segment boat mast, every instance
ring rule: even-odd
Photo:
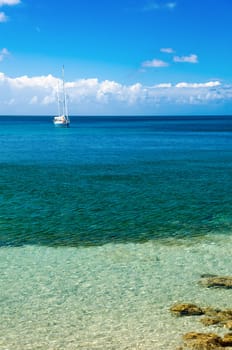
[[[70,119],[68,117],[67,102],[65,87],[64,74],[64,66],[63,64],[62,71],[63,87],[63,115],[68,119],[66,120]]]
[[[60,101],[61,103],[60,98],[59,86],[59,82],[58,80],[57,89],[57,96],[58,110],[58,116],[62,115],[61,114]]]

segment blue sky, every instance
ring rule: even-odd
[[[56,92],[61,73],[61,66],[65,65],[66,88],[68,96],[70,113],[75,115],[114,114],[132,114],[232,114],[232,1],[226,0],[70,0],[64,1],[46,0],[0,0],[0,114],[56,114]]]

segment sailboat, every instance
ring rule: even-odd
[[[62,68],[62,100],[60,100],[60,93],[59,88],[57,92],[58,106],[58,116],[56,116],[53,118],[53,122],[56,127],[69,127],[70,124],[70,120],[68,114],[67,99],[65,90],[64,71],[64,65]],[[61,111],[62,109],[62,113]]]

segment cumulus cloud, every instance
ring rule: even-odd
[[[7,22],[8,18],[5,14],[4,12],[0,12],[0,23]]]
[[[198,63],[198,56],[195,54],[191,54],[187,56],[178,56],[176,55],[172,57],[173,62],[180,63],[190,63],[194,64]],[[158,59],[152,59],[154,60],[149,60],[142,62],[142,66],[143,68],[158,67],[166,67],[170,65],[168,62]],[[162,48],[161,47],[160,52],[169,54],[173,54],[176,52],[171,48]]]
[[[0,7],[3,6],[8,5],[8,6],[20,4],[19,3],[22,1],[18,0],[0,0]]]
[[[8,50],[6,48],[2,48],[4,49],[0,50],[0,62],[3,61],[4,58],[10,54]]]
[[[161,52],[171,54],[175,52],[172,48],[161,48],[160,50]]]
[[[6,5],[10,6],[20,4],[20,0],[0,0],[0,7],[6,6]],[[7,22],[9,18],[4,12],[0,12],[0,23]]]
[[[167,67],[169,64],[167,62],[157,59],[152,59],[154,60],[149,60],[145,61],[142,63],[142,67],[146,68],[155,67]]]
[[[141,108],[141,112],[150,106],[151,110],[156,110],[157,106],[162,106],[166,109],[168,105],[176,106],[203,105],[223,104],[232,100],[232,85],[223,85],[219,80],[203,82],[181,82],[173,84],[170,82],[165,82],[149,86],[145,86],[140,83],[129,85],[122,84],[118,82],[109,80],[100,81],[96,78],[84,79],[66,82],[66,90],[69,103],[69,108],[71,113],[77,110],[87,114],[91,112],[95,114],[99,110],[103,113],[114,113],[126,111],[129,113],[135,109]],[[10,77],[0,72],[0,86],[1,92],[0,99],[0,103],[2,107],[2,113],[27,113],[29,110],[32,114],[47,113],[56,113],[57,103],[57,86],[62,83],[59,79],[51,75],[30,77],[25,75],[20,77]]]
[[[193,89],[202,88],[208,88],[220,86],[222,84],[218,81],[209,81],[211,82],[201,83],[190,83],[182,82],[175,85],[178,88],[195,88]]]
[[[175,62],[179,62],[183,63],[181,62],[194,63],[192,64],[198,63],[198,56],[196,54],[192,54],[188,56],[174,56],[173,61]]]
[[[161,84],[154,85],[154,88],[171,88],[172,86],[172,84],[170,83],[159,83]]]
[[[56,78],[49,74],[50,75],[45,76],[41,76],[29,77],[26,75],[19,77],[14,78],[6,77],[8,83],[11,87],[19,89],[32,88],[36,88],[51,89],[58,84],[59,80],[60,79]],[[1,74],[0,76],[0,82],[1,80]]]
[[[147,5],[143,7],[143,11],[146,12],[158,10],[165,9],[173,10],[176,6],[176,2],[153,2],[155,1],[148,3]]]

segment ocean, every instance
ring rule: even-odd
[[[180,346],[182,334],[191,331],[212,331],[218,334],[224,331],[214,326],[205,328],[196,317],[173,318],[168,309],[176,302],[189,302],[212,307],[231,308],[231,290],[202,288],[198,282],[202,274],[232,275],[231,255],[232,239],[232,117],[227,116],[97,117],[71,117],[71,128],[60,129],[53,126],[51,117],[15,116],[0,116],[0,329],[0,350],[72,350],[76,349],[95,350],[155,349],[160,350],[172,350]]]

